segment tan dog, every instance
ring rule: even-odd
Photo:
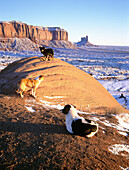
[[[38,87],[40,83],[44,80],[44,76],[42,75],[41,75],[35,79],[22,79],[18,82],[17,87],[18,85],[18,90],[16,91],[19,95],[20,93],[20,95],[23,99],[23,93],[27,87],[32,89],[32,97],[33,95],[36,99],[36,95],[35,95],[37,87]]]

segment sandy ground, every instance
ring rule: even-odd
[[[109,169],[116,170],[121,169],[120,166],[125,168],[129,166],[129,162],[127,157],[122,156],[122,152],[116,155],[109,151],[109,146],[118,143],[124,144],[128,144],[128,137],[119,134],[117,130],[113,129],[112,127],[108,127],[101,123],[99,123],[99,130],[97,134],[92,138],[88,138],[77,136],[72,135],[67,132],[65,128],[65,117],[59,110],[55,109],[48,109],[43,107],[37,104],[32,106],[35,112],[29,112],[25,107],[25,100],[31,97],[23,99],[16,95],[5,95],[1,94],[0,97],[0,150],[0,169],[40,169]],[[102,113],[101,112],[101,116],[104,117],[111,122],[115,123],[116,121],[113,116]],[[92,113],[88,115],[82,115],[86,118],[90,118],[93,116]],[[103,134],[103,128],[105,132]]]
[[[109,150],[109,147],[115,144],[122,144],[127,145],[129,142],[128,136],[124,136],[118,133],[118,131],[114,128],[106,126],[101,122],[99,122],[99,131],[94,137],[88,138],[72,135],[67,132],[65,126],[65,116],[57,109],[46,108],[42,105],[38,103],[33,104],[33,98],[25,93],[25,98],[20,98],[18,94],[15,93],[17,81],[21,78],[26,77],[35,77],[43,74],[46,80],[37,88],[37,97],[36,101],[38,102],[46,96],[52,97],[53,96],[64,96],[63,98],[55,99],[45,99],[54,103],[55,104],[60,104],[71,103],[77,105],[78,109],[86,110],[90,113],[82,116],[86,118],[92,118],[95,114],[113,123],[117,123],[117,120],[104,109],[106,108],[114,106],[118,108],[123,109],[118,103],[94,78],[80,70],[66,63],[56,59],[52,62],[41,62],[35,57],[32,58],[21,60],[10,65],[0,73],[0,148],[0,169],[61,169],[65,170],[78,169],[109,169],[114,170],[129,167],[129,157],[127,152],[123,151],[116,155]],[[26,107],[27,105],[27,101],[29,101],[29,107],[30,105],[35,112],[28,111]],[[87,105],[91,105],[88,108]]]

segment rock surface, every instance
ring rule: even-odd
[[[17,83],[20,79],[25,78],[35,78],[39,76],[40,75],[44,75],[45,79],[40,85],[37,90],[37,98],[40,99],[45,100],[47,99],[43,96],[50,96],[48,97],[57,96],[63,96],[57,100],[59,101],[53,102],[54,104],[61,103],[59,104],[63,105],[68,103],[76,105],[79,110],[86,110],[87,108],[110,107],[124,109],[98,81],[91,76],[85,72],[76,68],[75,66],[69,64],[58,59],[54,59],[53,61],[49,61],[41,62],[39,57],[35,56],[36,57],[31,57],[22,59],[11,64],[3,70],[0,73],[0,92],[3,93],[11,93],[15,94],[15,91],[17,87]],[[46,100],[50,102],[50,99],[49,98]]]
[[[28,25],[25,23],[20,22],[16,21],[12,21],[10,22],[4,21],[6,22],[0,22],[0,37],[5,38],[15,38],[13,37],[22,38],[28,38],[35,42],[36,42],[37,38],[39,40],[63,40],[68,41],[68,32],[63,29],[62,29],[59,27],[42,27],[38,26]]]

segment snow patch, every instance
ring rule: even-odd
[[[123,144],[115,144],[111,146],[109,146],[108,150],[109,148],[109,151],[113,153],[113,154],[125,156],[128,160],[129,158],[129,145]],[[127,152],[125,153],[119,153],[121,152]]]
[[[119,131],[117,132],[121,134],[122,135],[127,136],[129,135],[125,132]]]
[[[44,96],[46,98],[51,99],[62,98],[66,98],[63,96]]]
[[[121,125],[124,127],[127,127],[127,125],[129,129],[129,114],[125,113],[121,113],[123,114],[116,115],[116,117]]]
[[[107,120],[103,120],[102,122],[101,120],[99,121],[107,126],[112,127],[118,130],[119,133],[123,135],[128,136],[129,130],[129,114],[125,113],[121,113],[123,114],[115,115],[111,115],[118,119],[118,124],[112,123]]]
[[[40,99],[40,102],[44,104],[44,107],[53,108],[60,110],[63,109],[64,106],[62,106],[59,104],[56,105],[50,102],[45,101]]]
[[[121,166],[119,167],[123,170],[129,170],[129,167],[125,168],[124,168]]]
[[[41,99],[40,98],[38,103],[35,99],[30,99],[29,101],[28,99],[25,101],[27,106],[24,106],[28,108],[26,109],[30,109],[31,111],[35,111],[32,109],[31,110],[32,106],[35,106],[37,104],[43,106],[41,107],[50,108],[48,109],[52,108],[60,110],[63,109],[64,106],[62,106],[59,104],[55,104],[51,102],[46,101]],[[31,107],[27,107],[30,105],[31,105]]]
[[[35,110],[31,107],[25,106],[28,111],[31,112],[35,112]]]

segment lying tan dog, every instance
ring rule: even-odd
[[[41,75],[35,79],[22,79],[18,82],[17,87],[18,85],[18,90],[16,91],[19,95],[20,93],[20,95],[23,99],[24,95],[23,97],[23,92],[24,92],[26,88],[31,88],[32,90],[32,96],[36,98],[36,95],[35,95],[37,87],[38,87],[40,83],[44,80],[44,76],[42,75]]]

